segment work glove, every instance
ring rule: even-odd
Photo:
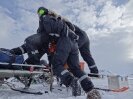
[[[93,67],[95,68],[90,68],[90,73],[93,73],[98,74],[99,72],[97,67]]]
[[[98,72],[99,74],[98,68],[96,67],[92,67],[94,68],[90,68],[90,74],[88,74],[88,76],[93,77],[99,77]]]
[[[61,78],[61,84],[63,84],[67,87],[69,87],[71,84],[74,78],[71,74],[67,73],[66,75],[65,73],[65,76]]]

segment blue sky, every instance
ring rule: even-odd
[[[104,69],[109,70],[115,73],[128,74],[133,73],[133,39],[132,41],[133,35],[133,10],[132,12],[133,1],[131,0],[1,0],[0,3],[0,47],[8,48],[12,48],[21,45],[24,41],[25,38],[30,35],[36,33],[36,31],[38,27],[38,17],[36,13],[36,11],[40,6],[44,6],[48,8],[53,10],[59,14],[67,18],[72,22],[80,27],[84,30],[85,30],[89,37],[91,42],[91,51],[93,56],[96,61],[97,65],[100,69]]]

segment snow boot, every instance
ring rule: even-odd
[[[87,93],[87,98],[85,99],[102,99],[100,94],[98,90],[94,89],[93,89]]]
[[[80,96],[81,94],[81,87],[79,83],[78,84],[78,79],[76,78],[75,77],[72,81],[71,85],[70,85],[72,89],[72,96]]]
[[[1,87],[4,82],[4,78],[0,78],[0,85]]]

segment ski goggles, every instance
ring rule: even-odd
[[[38,15],[41,16],[46,14],[46,11],[43,9],[41,9],[38,11]]]

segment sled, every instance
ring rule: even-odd
[[[3,78],[14,77],[21,82],[24,86],[24,88],[16,88],[14,87],[10,84],[6,82],[3,82],[3,83],[8,85],[9,86],[11,90],[21,92],[21,93],[32,94],[34,94],[39,95],[44,94],[38,91],[33,91],[29,90],[31,83],[34,79],[34,76],[39,75],[39,76],[38,79],[40,79],[39,77],[43,76],[42,77],[43,81],[45,80],[45,73],[50,73],[51,77],[50,75],[50,92],[51,90],[51,93],[54,88],[53,83],[54,77],[53,73],[50,72],[50,68],[46,68],[46,66],[36,65],[20,64],[13,63],[12,65],[17,66],[27,66],[32,68],[29,70],[8,70],[0,69],[0,78]],[[72,94],[73,96],[77,96],[81,95],[81,87],[79,85],[77,80],[73,83],[75,84],[71,87],[72,89]],[[37,67],[44,68],[40,71],[38,71],[33,69],[34,67]],[[10,63],[4,63],[0,62],[1,65],[7,65]]]
[[[37,94],[41,95],[41,93],[36,91],[34,93],[32,90],[32,92],[28,90],[30,86],[32,81],[33,81],[34,78],[32,78],[36,75],[44,75],[44,71],[42,70],[39,71],[37,70],[32,69],[35,67],[45,68],[45,66],[37,65],[22,64],[19,64],[13,63],[11,64],[10,65],[17,66],[23,66],[30,67],[30,70],[12,70],[14,69],[10,70],[4,69],[0,69],[0,78],[7,78],[14,77],[21,82],[24,86],[25,87],[20,89],[18,88],[13,88],[15,87],[11,86],[11,83],[9,86],[9,83],[5,82],[0,82],[6,84],[12,89],[12,90],[21,92],[22,93],[33,94]],[[6,63],[0,62],[0,65],[9,65],[9,64],[10,63]]]
[[[23,71],[21,70],[0,70],[0,78],[10,77],[21,76],[29,76],[33,75],[31,76],[38,74],[43,74],[45,72],[39,71],[31,71],[33,72],[24,70]]]
[[[10,65],[15,66],[19,66],[30,67],[30,70],[13,70],[15,69],[10,70],[4,69],[0,69],[0,77],[8,77],[21,76],[29,76],[39,74],[43,74],[44,72],[45,71],[40,71],[34,70],[34,67],[46,68],[46,66],[42,65],[44,66],[40,65],[35,65],[23,64],[19,64],[14,63],[10,64]],[[9,65],[9,64],[10,63],[6,63],[0,62],[0,65]]]
[[[53,82],[54,78],[53,71],[50,67],[48,69],[47,66],[35,65],[23,64],[11,63],[13,64],[8,63],[0,62],[0,65],[10,65],[15,66],[26,67],[30,67],[30,70],[16,70],[12,69],[12,70],[7,69],[9,70],[0,69],[0,78],[10,77],[14,77],[16,78],[25,85],[25,88],[29,88],[32,81],[33,79],[34,81],[33,76],[38,75],[44,76],[44,74],[45,72],[49,72],[51,76],[50,77],[51,81],[50,82],[50,89],[51,93],[54,86],[53,85],[54,80]],[[77,96],[81,95],[81,87],[78,82],[78,80],[75,81],[73,86],[71,86],[72,90],[72,94],[73,96]],[[84,70],[84,62],[80,62],[80,68],[83,72]],[[41,71],[36,71],[35,72],[34,67],[39,67],[44,69]],[[21,77],[25,78],[28,77],[28,80],[23,81],[22,82]],[[68,69],[68,66],[67,65],[63,66],[67,69]],[[44,79],[46,77],[43,77],[43,78]]]

